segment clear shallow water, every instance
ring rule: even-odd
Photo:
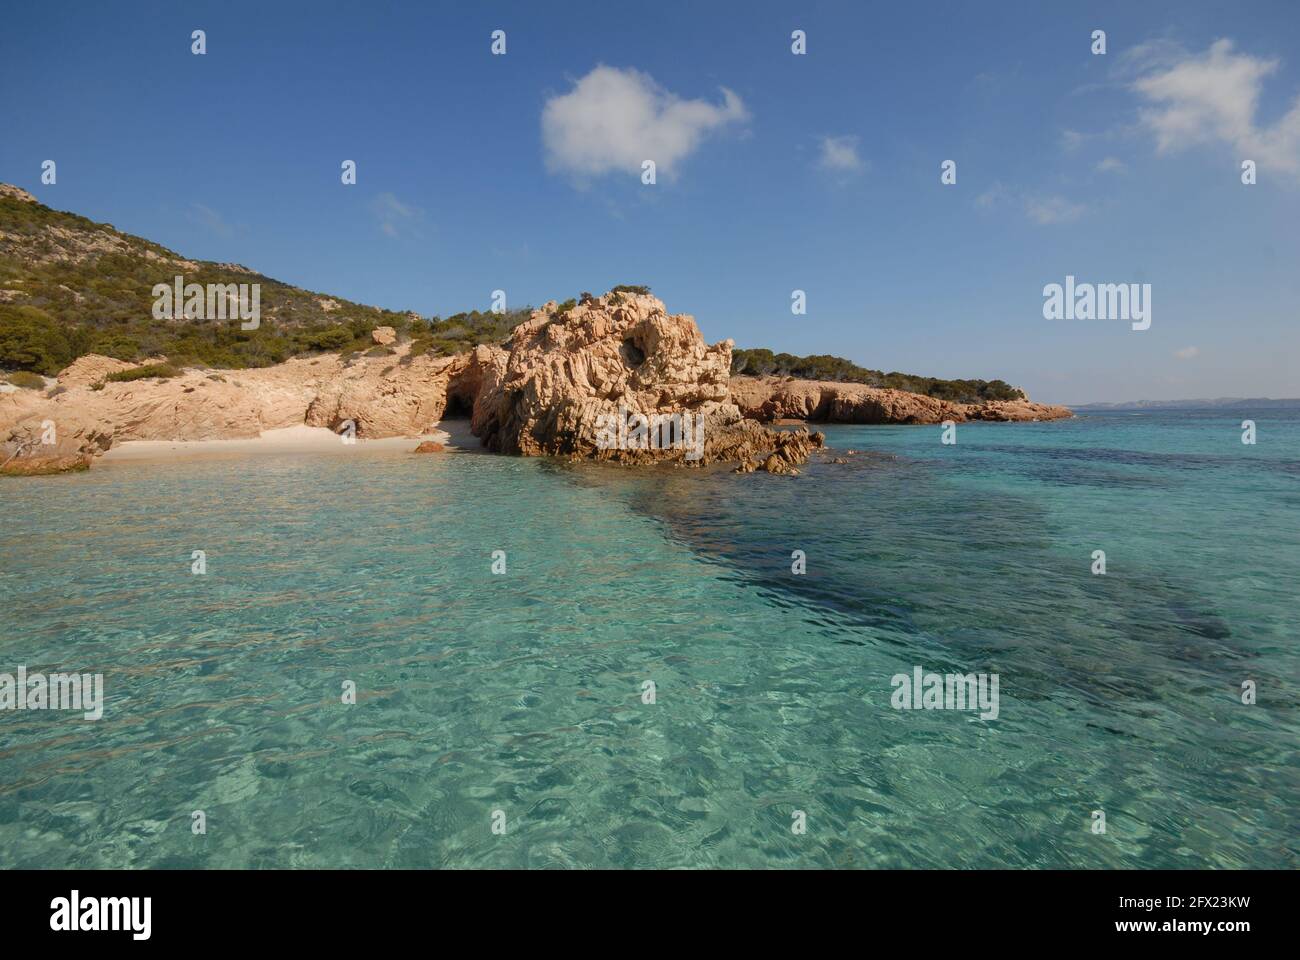
[[[105,719],[53,713],[0,713],[0,846],[10,867],[403,867],[449,866],[1240,867],[1296,865],[1297,644],[1294,593],[1300,578],[1300,422],[1292,413],[1257,411],[1260,443],[1242,446],[1237,414],[1096,415],[1061,424],[961,424],[956,447],[941,446],[938,427],[829,427],[833,447],[874,451],[845,465],[816,464],[796,478],[575,466],[484,456],[244,457],[178,464],[103,464],[86,474],[0,484],[0,671],[69,669],[105,673]],[[941,672],[998,672],[1001,716],[986,723],[965,712],[892,710],[890,677],[918,665]],[[207,551],[208,575],[190,575],[191,550]],[[1241,680],[1258,682],[1259,704],[1240,704]],[[1107,577],[1090,575],[1092,550],[1107,551]],[[791,550],[807,552],[808,574],[790,575]],[[1090,833],[1092,810],[1106,810],[1107,835]],[[808,833],[791,833],[791,810],[807,811]],[[208,834],[192,835],[190,812],[205,810]],[[340,703],[342,681],[356,681],[359,703]],[[490,573],[495,549],[507,550],[507,575]],[[642,681],[656,681],[657,704],[641,704]],[[506,812],[506,835],[491,833],[493,810]]]

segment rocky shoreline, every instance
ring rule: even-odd
[[[194,441],[254,438],[266,431],[298,426],[321,427],[361,439],[426,436],[448,413],[470,414],[472,432],[489,451],[524,456],[554,456],[631,464],[666,463],[693,466],[728,462],[741,472],[794,473],[825,440],[820,433],[774,429],[772,422],[883,423],[938,423],[947,420],[1045,420],[1071,416],[1069,409],[1016,400],[964,405],[910,393],[855,384],[730,376],[732,340],[706,345],[692,316],[668,314],[662,302],[648,294],[612,292],[574,304],[548,303],[514,329],[507,341],[448,357],[413,356],[410,344],[395,344],[390,328],[374,330],[375,349],[364,355],[295,358],[271,367],[235,370],[186,369],[173,376],[111,379],[144,366],[93,355],[83,356],[59,373],[56,386],[48,390],[17,389],[0,393],[0,474],[27,475],[81,470],[115,444],[136,440]],[[602,437],[601,424],[618,423],[618,443]],[[682,424],[700,424],[698,443],[688,429],[683,443]]]
[[[974,404],[954,402],[914,393],[853,383],[839,383],[770,377],[735,376],[730,379],[730,396],[745,416],[767,423],[795,421],[853,424],[935,424],[947,421],[1037,421],[1070,418],[1074,413],[1067,407],[1037,403],[1024,399],[989,401]]]

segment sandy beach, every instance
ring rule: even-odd
[[[194,441],[136,440],[117,443],[101,457],[101,462],[152,461],[217,457],[233,455],[282,455],[286,454],[347,455],[414,450],[419,443],[428,440],[443,444],[449,452],[474,452],[480,449],[476,438],[470,433],[468,421],[454,420],[438,424],[433,430],[421,436],[368,439],[358,438],[352,443],[344,443],[342,437],[326,428],[302,425],[264,431],[256,438],[222,439]]]

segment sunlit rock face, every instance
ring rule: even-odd
[[[691,315],[669,315],[661,301],[651,295],[612,291],[565,307],[550,301],[515,329],[503,348],[477,347],[472,363],[482,370],[481,385],[474,407],[473,429],[490,450],[528,456],[551,455],[635,463],[661,462],[704,464],[721,461],[768,464],[785,472],[808,457],[802,444],[744,418],[729,396],[732,341],[707,345]]]

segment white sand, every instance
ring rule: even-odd
[[[354,443],[344,443],[342,437],[328,429],[301,425],[286,428],[264,431],[256,438],[186,441],[142,440],[126,441],[116,444],[99,459],[104,462],[201,458],[211,456],[259,454],[320,454],[353,455],[378,452],[411,451],[423,440],[432,440],[447,445],[449,449],[460,449],[448,432],[437,428],[422,437],[370,439],[357,438]],[[478,441],[469,434],[469,440],[476,445]],[[465,440],[458,436],[456,440],[463,444]]]
[[[473,453],[487,453],[480,440],[471,432],[469,419],[452,419],[443,421],[435,425],[435,431],[442,436],[431,436],[430,438],[442,443],[450,450]]]

